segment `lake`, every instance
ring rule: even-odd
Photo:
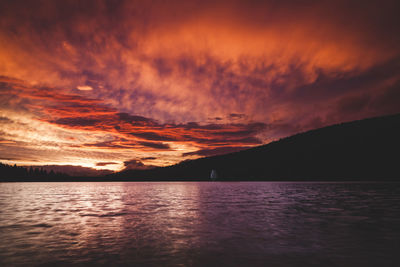
[[[209,182],[101,182],[83,183],[66,182],[62,183],[0,183],[0,266],[39,265],[43,266],[84,265],[190,266],[400,266],[400,183],[359,183]]]

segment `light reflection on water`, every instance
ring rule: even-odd
[[[398,256],[400,235],[400,184],[362,183],[204,183],[189,182],[143,183],[0,183],[0,265],[78,265],[95,264],[99,265],[120,264],[190,266],[220,265],[273,266],[362,266],[399,266]]]

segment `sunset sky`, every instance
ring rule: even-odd
[[[0,162],[21,165],[73,165],[103,169],[144,168],[174,164],[183,160],[226,153],[256,146],[296,133],[341,122],[400,112],[400,1],[353,1],[349,0],[313,1],[309,0],[285,1],[203,1],[49,1],[0,1]]]

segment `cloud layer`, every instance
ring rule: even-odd
[[[0,129],[2,136],[0,153],[5,161],[20,161],[24,163],[29,163],[45,161],[53,164],[57,163],[80,164],[91,167],[121,167],[122,161],[124,167],[132,167],[132,162],[140,162],[139,158],[146,162],[154,163],[158,165],[166,165],[182,160],[181,156],[186,156],[200,155],[196,151],[208,150],[218,152],[221,148],[235,146],[237,150],[263,143],[256,136],[266,128],[266,124],[251,122],[252,123],[199,124],[195,122],[183,123],[160,123],[152,119],[126,113],[120,113],[117,109],[104,105],[101,101],[77,95],[60,93],[55,88],[43,87],[33,87],[23,82],[3,77],[0,81],[2,107],[0,121]],[[112,160],[119,159],[119,165]]]
[[[124,168],[124,162],[137,160],[146,165],[165,165],[189,158],[228,152],[261,144],[293,133],[344,121],[385,114],[400,112],[400,37],[398,33],[400,4],[396,1],[305,1],[298,1],[112,1],[85,1],[77,6],[75,1],[43,1],[39,4],[28,1],[1,1],[0,6],[0,113],[0,155],[3,161],[31,163],[37,161],[46,164],[76,164],[100,168]],[[115,161],[119,164],[99,164]]]

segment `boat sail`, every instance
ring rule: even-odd
[[[214,181],[215,180],[216,180],[218,176],[217,177],[217,173],[215,169],[212,169],[210,176],[210,179]]]

